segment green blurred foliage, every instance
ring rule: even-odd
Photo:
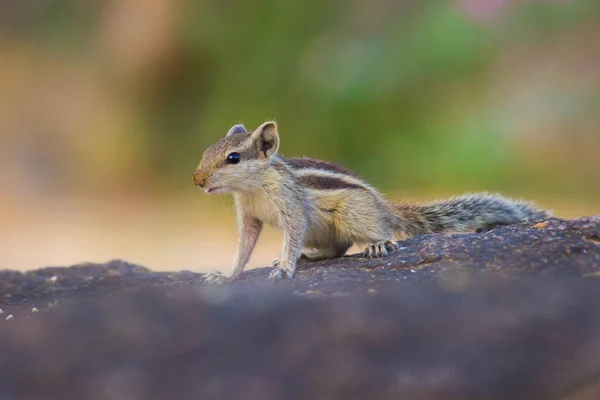
[[[282,142],[280,150],[285,155],[304,155],[337,161],[353,169],[374,184],[386,189],[493,190],[556,192],[563,190],[594,198],[600,194],[598,174],[589,171],[600,164],[594,159],[578,167],[578,156],[590,158],[590,153],[561,152],[564,143],[572,143],[572,134],[579,131],[585,147],[598,149],[600,83],[592,78],[582,84],[572,63],[540,83],[531,81],[532,99],[523,104],[541,105],[541,109],[511,108],[512,94],[523,90],[518,70],[532,76],[559,42],[576,43],[594,33],[599,34],[600,4],[597,0],[562,2],[522,1],[484,20],[473,19],[457,1],[316,1],[229,0],[175,1],[169,7],[165,44],[138,67],[124,71],[110,45],[98,39],[112,25],[104,23],[120,7],[119,2],[57,0],[50,2],[24,1],[22,7],[10,5],[4,41],[36,43],[32,51],[56,53],[67,63],[97,67],[96,77],[122,112],[114,118],[125,119],[119,141],[129,135],[144,146],[130,145],[131,157],[144,160],[132,166],[152,178],[150,183],[164,187],[186,186],[204,149],[240,121],[251,127],[271,118],[278,120]],[[147,2],[129,0],[127,20],[133,24],[146,13]],[[599,59],[590,53],[587,67],[600,75]],[[535,121],[532,126],[514,123],[515,119]],[[554,89],[558,102],[544,100]],[[584,53],[595,46],[594,41],[579,50]],[[574,90],[561,105],[559,97]],[[137,180],[137,174],[115,175]],[[525,61],[515,57],[535,54]]]

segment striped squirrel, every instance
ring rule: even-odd
[[[216,283],[236,279],[244,269],[257,242],[264,223],[283,229],[284,239],[281,257],[273,262],[274,268],[269,279],[278,280],[283,277],[292,278],[300,257],[312,260],[340,257],[354,244],[367,244],[362,256],[373,258],[386,256],[399,248],[395,240],[421,234],[444,232],[463,232],[515,223],[526,218],[543,218],[549,216],[549,212],[537,209],[533,204],[486,193],[470,194],[422,204],[389,202],[374,188],[363,181],[351,171],[331,163],[307,158],[286,158],[278,154],[280,140],[276,123],[269,120],[250,133],[242,124],[234,125],[225,136],[205,151],[193,177],[193,183],[211,194],[234,193],[240,236],[232,270],[226,275],[216,271],[208,274],[204,281]]]

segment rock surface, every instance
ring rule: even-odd
[[[0,399],[152,399],[175,398],[313,399],[358,398],[463,399],[600,398],[600,216],[568,221],[558,219],[514,225],[481,233],[419,236],[402,242],[401,250],[388,258],[369,260],[355,256],[300,265],[295,279],[274,284],[266,282],[269,268],[247,271],[236,285],[201,286],[202,275],[189,272],[159,273],[121,261],[60,268],[47,268],[26,272],[0,271],[0,395]]]

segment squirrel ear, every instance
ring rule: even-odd
[[[236,124],[229,130],[226,136],[231,136],[237,134],[243,133],[247,133],[247,131],[243,124]]]
[[[272,121],[268,121],[259,126],[252,134],[252,138],[259,152],[259,158],[269,158],[277,153],[279,145],[279,139],[276,122]]]

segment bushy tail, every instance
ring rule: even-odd
[[[499,225],[507,225],[515,223],[527,218],[532,219],[542,219],[551,216],[551,212],[539,209],[531,202],[510,199],[496,194],[478,193],[454,197],[447,199],[420,204],[416,203],[391,203],[397,219],[397,233],[412,236],[418,234],[444,232],[466,232],[484,229]]]

